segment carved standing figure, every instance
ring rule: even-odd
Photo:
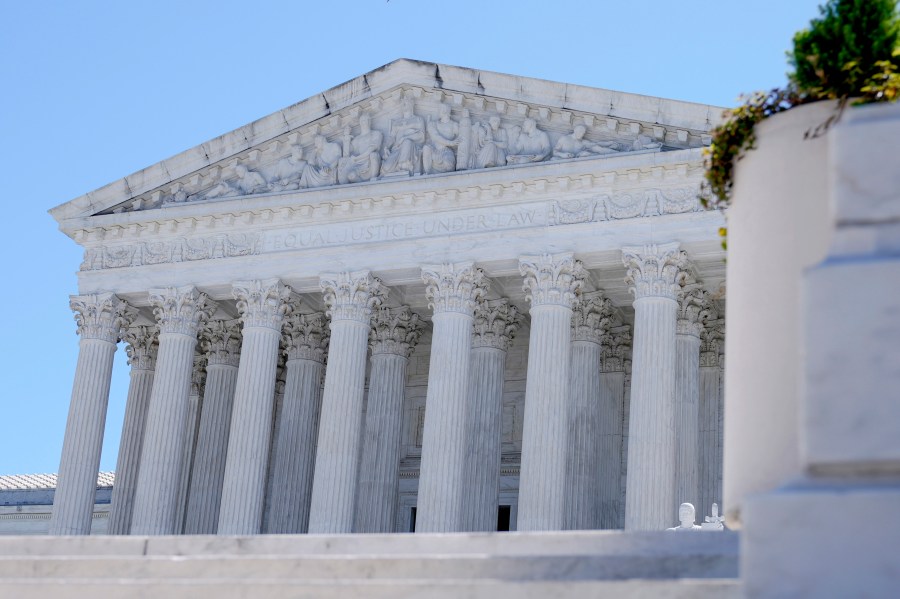
[[[272,181],[269,185],[269,189],[273,191],[295,190],[299,188],[299,181],[307,163],[303,158],[303,151],[301,146],[296,144],[291,146],[291,151],[290,155],[283,158],[277,163],[274,171]]]
[[[337,166],[342,154],[340,145],[329,141],[322,135],[316,135],[314,139],[314,146],[312,155],[303,170],[299,183],[299,188],[310,188],[337,184]]]
[[[473,125],[473,135],[475,150],[474,162],[475,168],[487,168],[507,165],[506,156],[508,145],[507,131],[500,127],[501,122],[499,116],[491,116],[487,124],[480,122]]]
[[[382,175],[403,174],[412,175],[421,173],[420,159],[421,155],[421,147],[425,140],[425,127],[423,118],[414,114],[414,102],[412,98],[407,96],[402,99],[402,117],[392,121],[390,135],[383,153],[383,159],[381,171]]]
[[[588,128],[584,125],[580,124],[575,126],[572,134],[562,136],[557,142],[553,150],[553,158],[565,159],[612,153],[616,152],[613,142],[590,142],[584,138]]]
[[[344,157],[340,159],[338,167],[338,182],[342,184],[373,180],[378,177],[381,165],[381,148],[383,140],[383,134],[379,131],[371,129],[371,118],[366,112],[359,116],[360,134],[352,139],[348,128],[345,132],[344,139]]]
[[[543,161],[549,156],[552,148],[549,136],[546,132],[537,129],[535,120],[526,117],[521,131],[511,144],[510,153],[507,157],[507,164],[523,164]]]
[[[426,126],[430,142],[423,147],[423,169],[426,174],[450,172],[456,170],[456,156],[454,149],[459,144],[459,125],[451,120],[451,107],[446,104],[440,104],[439,120],[435,122],[429,117]]]

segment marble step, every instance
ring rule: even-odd
[[[6,579],[0,581],[0,597],[14,597],[18,599],[94,599],[101,596],[107,599],[195,599],[199,597],[214,597],[218,599],[346,599],[423,599],[497,599],[507,597],[519,599],[585,599],[605,597],[625,599],[737,599],[742,596],[738,580],[673,580],[659,581],[637,580],[613,581],[547,581],[525,582],[487,580],[479,581],[389,580],[361,581],[309,580],[271,581],[235,579],[212,581],[183,580],[177,581],[58,579],[44,581]]]
[[[706,578],[737,577],[738,565],[735,556],[685,554],[663,556],[619,555],[529,555],[507,556],[485,555],[372,555],[244,556],[49,556],[6,557],[0,559],[0,579],[19,578],[54,579],[91,579],[114,578],[174,580],[181,579],[219,580],[228,578],[308,580],[326,578],[336,580],[365,579],[413,579],[458,580],[490,579],[505,580],[594,580]]]

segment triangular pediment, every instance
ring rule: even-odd
[[[549,162],[593,159],[700,147],[709,143],[709,131],[722,112],[716,107],[401,59],[50,210],[57,221],[113,213],[164,209],[185,204],[274,194],[474,170],[514,168]]]

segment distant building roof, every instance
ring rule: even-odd
[[[42,489],[55,489],[57,482],[57,474],[26,474],[22,475],[0,475],[0,490],[19,490]],[[114,480],[114,472],[102,472],[98,473],[97,488],[112,487]]]

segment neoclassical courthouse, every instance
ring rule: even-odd
[[[63,232],[85,249],[76,294],[71,297],[80,347],[49,531],[57,535],[90,533],[113,359],[119,341],[125,344],[132,373],[107,525],[110,534],[218,534],[609,529],[662,530],[677,524],[678,504],[689,500],[703,516],[721,497],[724,254],[717,234],[723,215],[701,207],[702,153],[721,108],[407,60],[399,60],[50,210]]]

